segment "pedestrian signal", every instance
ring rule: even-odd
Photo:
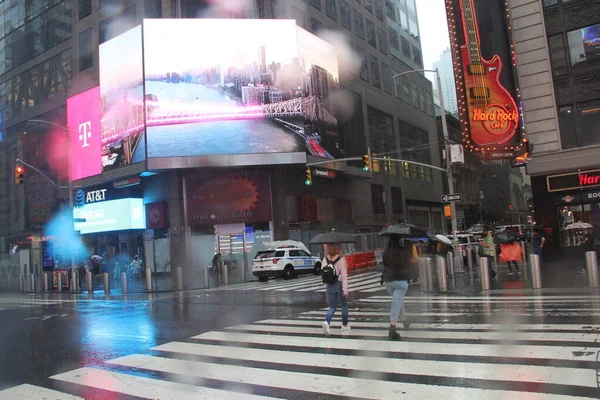
[[[371,166],[371,161],[370,156],[371,155],[367,154],[362,157],[363,163],[364,164],[363,169],[364,171],[368,171],[372,169]]]
[[[312,172],[310,168],[307,168],[305,172],[305,185],[312,185]]]

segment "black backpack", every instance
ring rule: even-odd
[[[322,279],[323,283],[328,284],[333,284],[337,282],[338,280],[338,276],[337,271],[335,267],[335,265],[341,258],[342,257],[338,257],[335,261],[331,261],[327,259],[328,264],[323,267],[322,270]]]

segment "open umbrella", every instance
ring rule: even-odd
[[[413,225],[404,223],[389,225],[382,230],[379,234],[381,236],[385,236],[398,235],[403,237],[412,238],[430,238],[426,231]]]
[[[503,231],[495,235],[494,242],[497,244],[503,243],[504,244],[509,244],[518,241],[518,236],[512,232],[510,231]]]
[[[590,229],[594,227],[591,224],[583,222],[577,222],[566,226],[565,230],[580,229]]]
[[[480,233],[491,230],[491,227],[487,224],[483,224],[479,223],[471,226],[467,231],[469,233]]]
[[[434,238],[438,241],[446,245],[451,246],[453,245],[452,240],[445,236],[440,234],[436,234]]]
[[[309,244],[325,244],[346,243],[355,243],[355,237],[347,233],[337,232],[333,230],[330,232],[322,233],[317,235],[312,239],[310,240]]]

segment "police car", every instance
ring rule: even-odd
[[[321,262],[318,257],[312,256],[308,250],[303,244],[299,243],[299,245],[280,245],[274,248],[258,252],[253,260],[252,267],[252,273],[262,282],[266,282],[271,277],[282,277],[287,280],[299,274],[307,273],[320,274],[321,270]]]

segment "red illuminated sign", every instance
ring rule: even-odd
[[[547,176],[547,187],[549,192],[563,191],[570,190],[594,187],[600,186],[600,170],[590,170],[584,171]]]

